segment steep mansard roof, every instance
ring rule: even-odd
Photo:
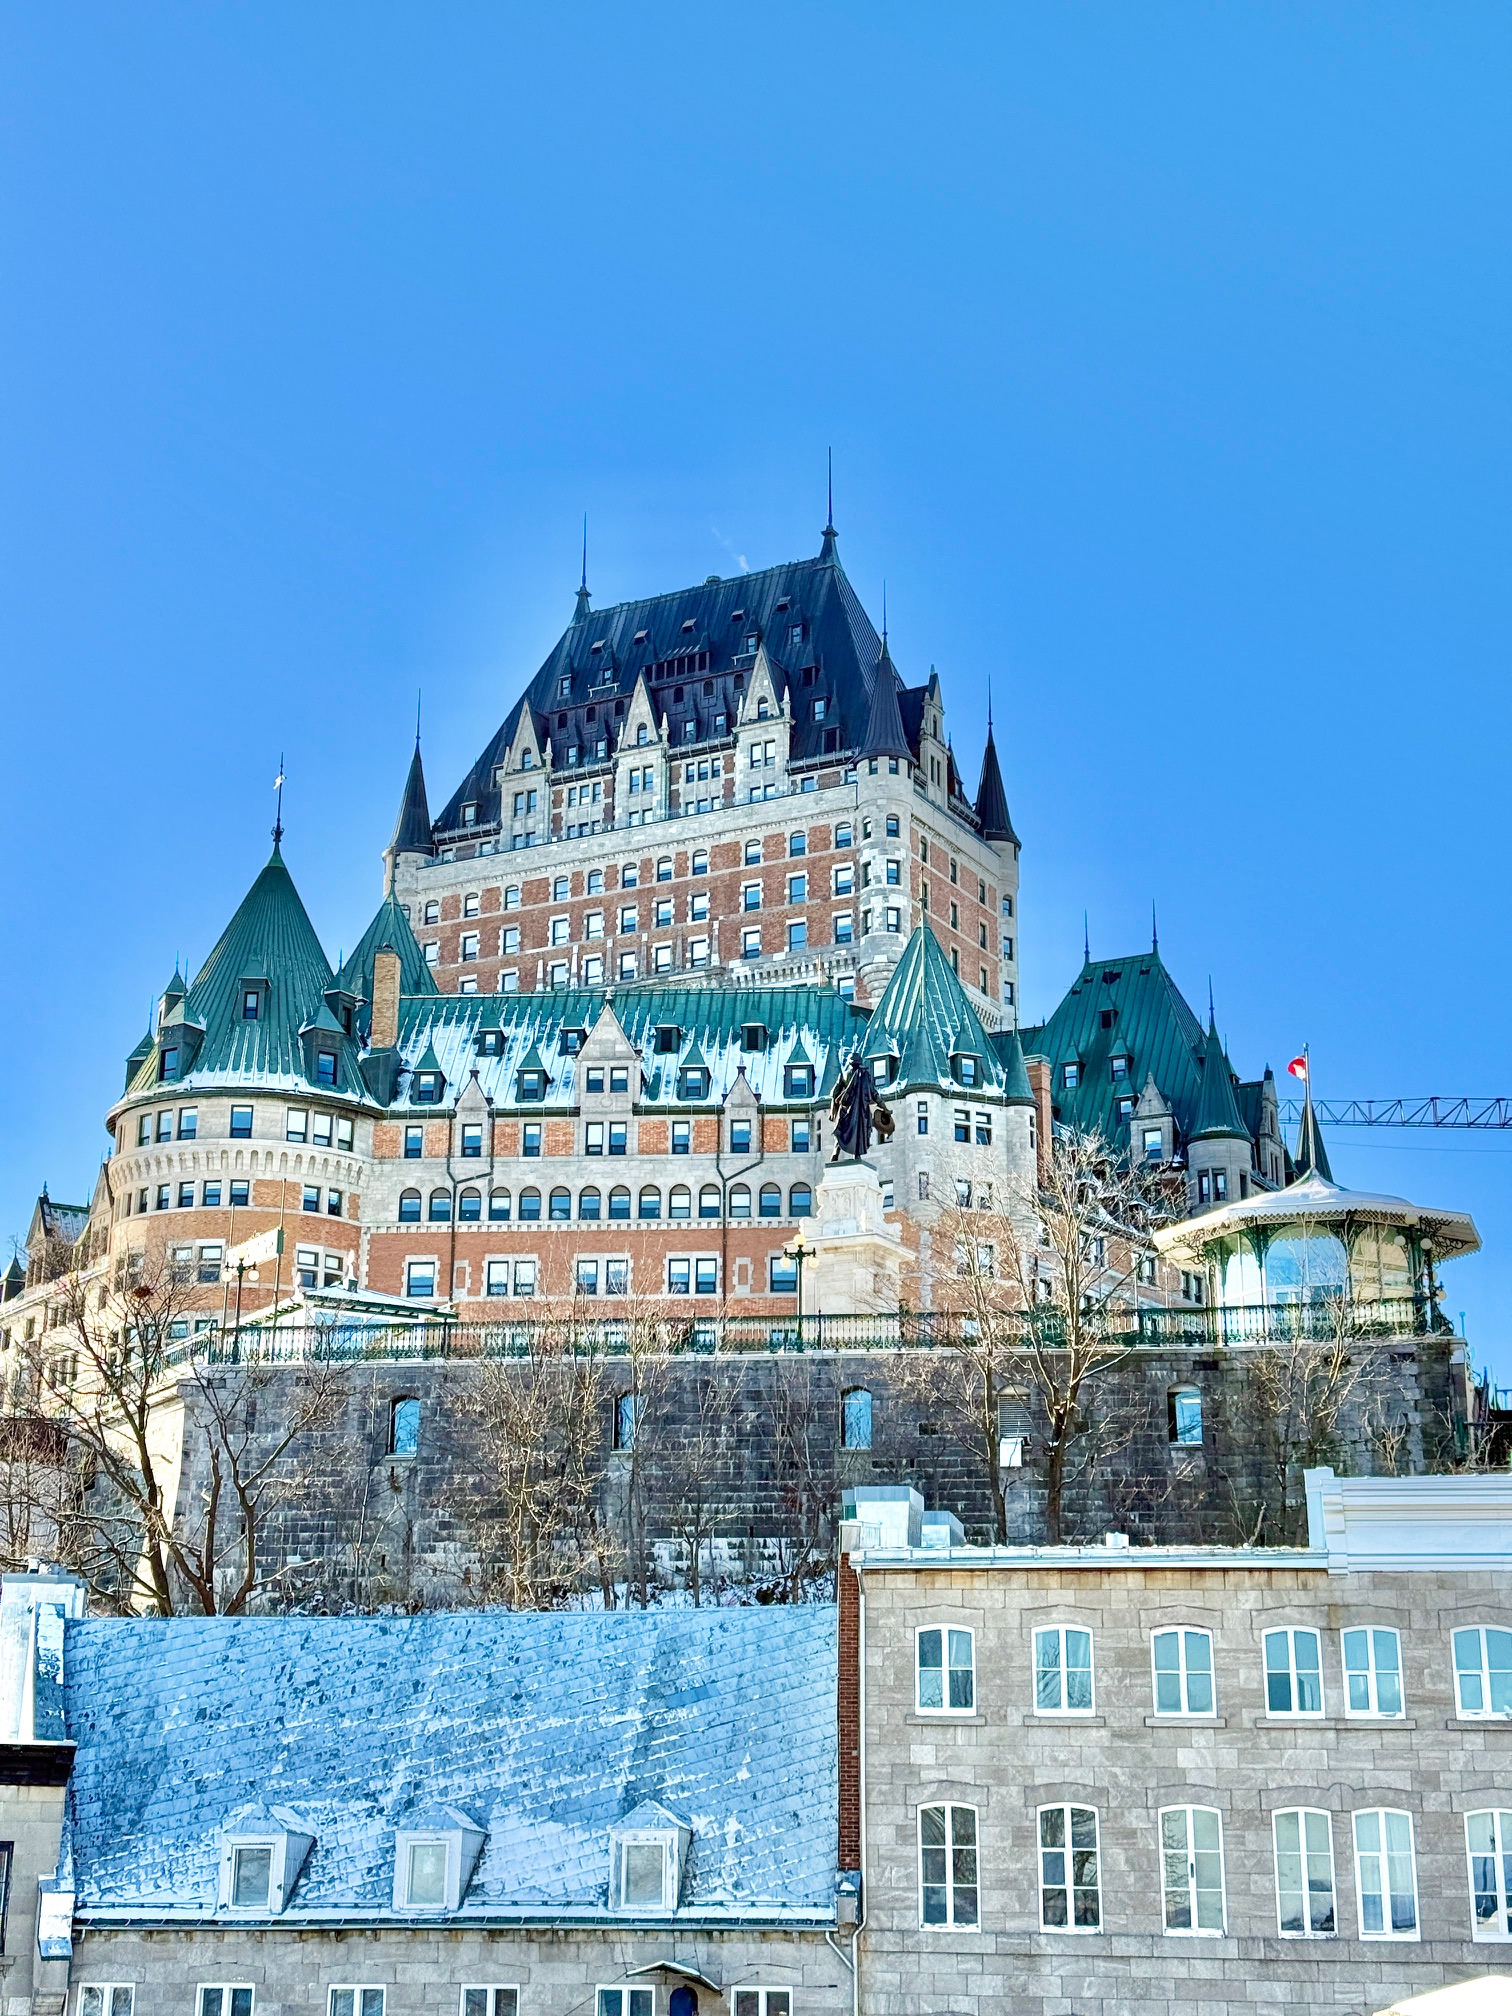
[[[1154,949],[1124,958],[1088,960],[1069,992],[1044,1024],[1021,1031],[1025,1053],[1048,1057],[1053,1067],[1052,1092],[1054,1116],[1064,1124],[1120,1144],[1127,1138],[1127,1121],[1119,1116],[1116,1104],[1121,1097],[1137,1097],[1149,1075],[1170,1104],[1182,1139],[1189,1139],[1199,1124],[1205,1045],[1202,1027]],[[1080,1064],[1079,1083],[1074,1089],[1064,1086],[1062,1066],[1069,1061]],[[1113,1080],[1110,1060],[1119,1054],[1130,1059],[1126,1080]]]
[[[715,715],[733,725],[741,698],[734,681],[749,675],[748,637],[757,633],[793,701],[792,760],[798,764],[831,752],[859,752],[865,745],[883,644],[842,568],[833,531],[827,529],[820,556],[733,577],[714,577],[695,587],[593,611],[580,590],[577,611],[558,642],[435,821],[434,836],[461,836],[463,804],[474,804],[478,826],[498,818],[500,793],[493,774],[506,756],[524,707],[531,707],[541,740],[550,739],[558,770],[574,745],[588,754],[602,736],[611,748],[638,679],[644,675],[659,720],[665,714],[677,749],[685,746],[685,723],[696,722],[695,741],[716,738]],[[922,687],[909,722],[909,695],[900,696],[903,745],[896,753],[914,758]],[[821,696],[829,702],[824,723],[814,722],[812,702]],[[811,667],[813,684],[802,682]]]
[[[952,1059],[964,1054],[978,1058],[980,1089],[1004,1093],[1011,1073],[992,1040],[987,1036],[946,955],[927,926],[917,927],[874,1009],[866,1033],[863,1053],[869,1060],[890,1054],[896,1059],[887,1089],[902,1092],[918,1086],[958,1091],[961,1085]]]
[[[164,1014],[154,1043],[127,1088],[140,1091],[158,1083],[163,1049],[172,1045],[180,1049],[180,1075],[171,1081],[178,1090],[208,1081],[300,1087],[309,1085],[309,1055],[304,1032],[322,1031],[338,1054],[336,1093],[364,1095],[355,1045],[334,1022],[326,996],[335,979],[277,845],[182,999]],[[250,982],[258,983],[263,994],[256,1020],[243,1017],[243,991]]]
[[[223,1829],[250,1811],[283,1813],[315,1842],[280,1923],[345,1916],[391,1917],[396,1831],[441,1808],[456,1808],[487,1837],[457,1918],[482,1913],[607,1917],[611,1828],[653,1800],[693,1830],[678,1918],[833,1916],[837,1846],[836,1641],[832,1607],[579,1613],[482,1613],[394,1618],[87,1620],[65,1626],[66,1735],[78,1745],[67,1796],[79,1914],[215,1916]]]

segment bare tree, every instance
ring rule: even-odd
[[[717,1362],[696,1374],[691,1405],[675,1425],[676,1461],[670,1468],[665,1491],[672,1534],[681,1543],[686,1559],[686,1585],[696,1608],[701,1603],[705,1551],[713,1571],[713,1544],[741,1499],[736,1468],[739,1455],[737,1431],[738,1394],[725,1366]],[[670,1380],[663,1381],[663,1394],[673,1394],[677,1389]],[[670,1441],[675,1424],[665,1423],[665,1436]]]
[[[1387,1438],[1382,1454],[1395,1461],[1396,1427],[1364,1418],[1374,1412],[1368,1379],[1369,1353],[1353,1333],[1347,1299],[1341,1294],[1298,1306],[1288,1334],[1287,1310],[1278,1309],[1269,1342],[1245,1349],[1236,1415],[1236,1462],[1226,1473],[1234,1538],[1242,1544],[1295,1545],[1306,1543],[1307,1525],[1304,1478],[1306,1470],[1324,1463],[1345,1468],[1357,1444],[1370,1441],[1377,1425]]]
[[[774,1430],[779,1494],[786,1528],[779,1541],[779,1556],[786,1580],[788,1601],[801,1601],[806,1584],[832,1565],[834,1528],[841,1477],[836,1450],[838,1397],[832,1372],[803,1356],[779,1356],[772,1360]]]
[[[258,1401],[276,1376],[247,1343],[239,1355],[191,1335],[192,1314],[207,1299],[189,1271],[158,1257],[154,1269],[123,1261],[113,1275],[73,1273],[61,1279],[53,1308],[57,1320],[21,1346],[29,1402],[60,1437],[77,1483],[58,1549],[102,1601],[171,1614],[240,1614],[272,1581],[258,1555],[264,1527],[274,1509],[298,1488],[304,1440],[334,1412],[338,1374],[328,1363],[304,1368],[291,1403],[281,1380],[278,1418],[258,1426]]]

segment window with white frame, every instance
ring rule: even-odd
[[[230,1909],[266,1910],[269,1906],[275,1843],[236,1843],[230,1850],[229,1893],[227,1902]]]
[[[1101,1930],[1099,1831],[1098,1816],[1094,1808],[1069,1804],[1044,1807],[1038,1813],[1040,1896],[1040,1923],[1043,1930],[1075,1932],[1097,1932]]]
[[[1272,1716],[1299,1717],[1322,1717],[1324,1709],[1319,1632],[1310,1628],[1268,1630],[1264,1636],[1267,1713]]]
[[[1190,1716],[1210,1716],[1215,1713],[1214,1667],[1211,1632],[1201,1628],[1175,1627],[1152,1633],[1153,1698],[1155,1715]]]
[[[444,1836],[426,1839],[409,1839],[402,1844],[400,1857],[401,1903],[411,1909],[442,1909],[446,1907],[448,1891],[448,1845]]]
[[[1221,1816],[1216,1809],[1185,1806],[1163,1809],[1160,1815],[1164,1928],[1168,1935],[1222,1935],[1225,1924],[1225,1906]]]
[[[1413,1822],[1409,1812],[1389,1809],[1370,1809],[1354,1813],[1353,1826],[1360,1935],[1362,1939],[1417,1939],[1419,1935]]]
[[[617,1986],[597,1988],[596,2016],[654,2016],[654,1990],[649,1987],[632,1987]]]
[[[659,1912],[672,1908],[669,1889],[671,1853],[667,1838],[660,1836],[651,1836],[643,1839],[625,1838],[618,1845],[618,1877],[615,1896],[616,1908],[625,1911],[647,1910]]]
[[[1072,1627],[1045,1627],[1034,1633],[1035,1661],[1035,1712],[1047,1714],[1092,1714],[1094,1705],[1092,1633]]]
[[[519,2004],[519,1990],[517,1986],[464,1986],[461,1991],[460,2016],[518,2016]]]
[[[977,1809],[962,1804],[926,1805],[919,1810],[920,1895],[921,1925],[977,1928],[979,1922]]]
[[[328,2016],[385,2016],[385,1990],[382,1986],[360,1985],[335,1985],[329,1989]]]
[[[1477,1941],[1512,1941],[1512,1809],[1474,1811],[1466,1815],[1466,1836],[1472,1916],[1472,1935]]]
[[[1453,1651],[1458,1715],[1463,1718],[1512,1716],[1512,1630],[1476,1626],[1453,1632]]]
[[[787,1988],[738,1988],[732,1991],[732,2016],[792,2016],[792,1990]]]
[[[1341,1638],[1345,1688],[1345,1710],[1347,1716],[1397,1718],[1405,1714],[1399,1633],[1393,1628],[1361,1628],[1344,1629]]]
[[[250,1985],[205,1984],[198,1987],[197,2016],[254,2016],[254,1988]]]
[[[1283,1937],[1332,1937],[1338,1933],[1331,1815],[1323,1809],[1280,1809],[1273,1814],[1273,1835],[1279,1930]]]
[[[931,1627],[917,1631],[917,1707],[920,1713],[974,1713],[974,1634],[969,1628]]]
[[[133,2016],[134,1998],[134,1985],[121,1983],[95,1983],[80,1985],[76,2004],[77,2016]]]

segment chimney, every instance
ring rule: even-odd
[[[387,946],[375,952],[373,970],[373,995],[371,1008],[370,1045],[373,1050],[391,1050],[397,1045],[400,992],[400,961],[397,953]]]
[[[1037,1122],[1037,1171],[1039,1183],[1044,1184],[1048,1178],[1052,1137],[1051,1063],[1043,1056],[1029,1056],[1025,1060],[1030,1086],[1035,1098]]]

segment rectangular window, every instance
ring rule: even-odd
[[[654,1990],[648,1987],[611,1987],[597,1989],[597,2016],[654,2016]]]
[[[405,1159],[420,1159],[423,1155],[423,1128],[419,1126],[407,1126],[404,1131],[403,1155]]]
[[[179,1140],[192,1140],[197,1138],[197,1109],[193,1108],[179,1109],[177,1135]]]
[[[343,1216],[343,1192],[338,1189],[328,1189],[326,1193],[326,1212],[328,1216],[339,1218]]]
[[[197,2016],[253,2016],[254,2004],[254,1990],[252,1986],[202,1985],[198,1992]]]
[[[798,1264],[796,1259],[779,1252],[771,1255],[769,1259],[769,1293],[789,1295],[796,1293],[798,1284]]]
[[[84,1984],[79,1989],[76,2007],[79,2016],[132,2016],[134,2001],[134,1987],[129,1984]]]
[[[1453,1646],[1458,1714],[1463,1718],[1512,1715],[1512,1631],[1479,1626],[1453,1632]]]
[[[192,1209],[194,1205],[195,1186],[192,1181],[180,1183],[178,1187],[178,1209]]]
[[[790,1128],[790,1152],[797,1154],[807,1154],[811,1152],[812,1136],[812,1123],[806,1118],[792,1120]]]
[[[512,1986],[464,1986],[461,1992],[461,2016],[519,2016],[519,1989]]]
[[[385,1988],[373,1986],[332,1986],[329,1992],[328,2016],[385,2016]]]
[[[406,1295],[412,1299],[435,1299],[435,1263],[431,1260],[409,1260],[406,1267]]]
[[[1163,1885],[1164,1930],[1169,1934],[1221,1935],[1225,1927],[1225,1909],[1221,1817],[1217,1810],[1198,1807],[1165,1808],[1160,1815]]]
[[[171,1189],[168,1184],[158,1186],[156,1196],[156,1210],[165,1211],[171,1209]]]
[[[331,1145],[332,1137],[333,1115],[318,1112],[313,1115],[312,1128],[312,1145],[328,1147]]]
[[[784,1098],[811,1098],[813,1091],[813,1066],[806,1064],[787,1064],[784,1073]]]
[[[610,1122],[608,1130],[608,1151],[610,1156],[624,1156],[627,1152],[627,1122]]]
[[[1394,1629],[1349,1629],[1341,1633],[1346,1697],[1347,1716],[1400,1717],[1404,1712],[1399,1634]]]
[[[684,1120],[671,1122],[671,1151],[673,1155],[687,1156],[691,1149],[691,1123]]]
[[[609,1296],[623,1296],[628,1293],[629,1271],[629,1261],[623,1258],[611,1258],[605,1262],[605,1294]]]
[[[1472,1930],[1475,1940],[1504,1942],[1512,1940],[1512,1811],[1503,1809],[1473,1812],[1466,1815],[1466,1833],[1472,1913]]]
[[[208,1180],[203,1184],[202,1195],[202,1203],[205,1208],[217,1208],[221,1205],[222,1193],[222,1186],[219,1180]]]
[[[700,1258],[695,1261],[695,1293],[700,1296],[712,1296],[718,1293],[718,1263],[714,1257]]]
[[[974,1139],[977,1146],[992,1146],[992,1120],[990,1112],[976,1111],[975,1118]]]
[[[1045,1931],[1098,1932],[1101,1928],[1098,1816],[1095,1809],[1070,1804],[1040,1808],[1038,1818],[1040,1870],[1040,1924]]]
[[[1275,1716],[1322,1717],[1323,1708],[1319,1633],[1310,1629],[1267,1631],[1264,1640],[1268,1714]]]
[[[233,1179],[229,1186],[229,1201],[232,1208],[247,1208],[250,1202],[250,1183],[248,1179]]]
[[[937,1805],[921,1807],[919,1817],[921,1924],[927,1926],[976,1927],[979,1923],[978,1900],[978,1845],[976,1809],[962,1805]]]
[[[1094,1707],[1092,1636],[1088,1631],[1066,1627],[1049,1627],[1035,1631],[1035,1712],[1050,1714],[1092,1714]]]
[[[308,1112],[303,1109],[288,1109],[286,1113],[286,1141],[304,1143],[308,1134]]]
[[[787,900],[789,904],[805,903],[807,899],[807,876],[803,873],[788,876],[787,893]]]
[[[973,1713],[975,1709],[974,1690],[974,1634],[969,1628],[931,1627],[916,1632],[917,1678],[916,1707],[920,1713]]]
[[[479,934],[475,932],[462,933],[460,944],[460,959],[464,962],[472,962],[477,960],[479,948]]]
[[[958,1143],[969,1143],[971,1131],[970,1124],[970,1113],[968,1109],[953,1109],[953,1138]]]
[[[144,1113],[139,1116],[137,1136],[137,1146],[151,1145],[153,1137],[153,1117],[151,1113]]]
[[[668,1294],[687,1297],[691,1291],[691,1260],[685,1259],[668,1259]]]
[[[790,952],[806,948],[807,940],[807,921],[800,920],[789,923],[787,927],[787,947]]]
[[[762,936],[760,927],[748,927],[742,930],[741,953],[742,958],[752,959],[762,957]]]
[[[584,1135],[584,1153],[590,1156],[602,1156],[604,1152],[605,1129],[603,1122],[590,1122],[585,1124]]]
[[[233,1105],[230,1110],[230,1122],[229,1133],[231,1138],[251,1138],[253,1129],[253,1108],[249,1105]]]
[[[521,1151],[524,1158],[540,1158],[542,1151],[542,1130],[541,1123],[523,1123],[521,1131],[522,1139]]]
[[[733,1991],[733,2005],[732,2016],[792,2016],[792,1993],[791,1989],[741,1988]]]
[[[1411,1814],[1398,1810],[1372,1809],[1354,1813],[1353,1823],[1360,1936],[1364,1939],[1415,1939],[1419,1938],[1413,1826]]]
[[[851,913],[838,913],[832,919],[833,940],[837,945],[850,944],[854,939],[854,921]]]
[[[1332,1937],[1337,1929],[1331,1814],[1319,1809],[1283,1809],[1273,1815],[1273,1831],[1279,1930],[1283,1937]]]
[[[314,1213],[318,1214],[321,1208],[321,1194],[319,1186],[306,1184],[302,1188],[302,1210],[306,1213]]]
[[[1154,1711],[1157,1715],[1208,1716],[1215,1712],[1212,1638],[1208,1630],[1179,1628],[1152,1633]]]
[[[537,1264],[534,1258],[515,1260],[513,1284],[515,1296],[519,1298],[530,1298],[535,1295],[537,1278]]]

